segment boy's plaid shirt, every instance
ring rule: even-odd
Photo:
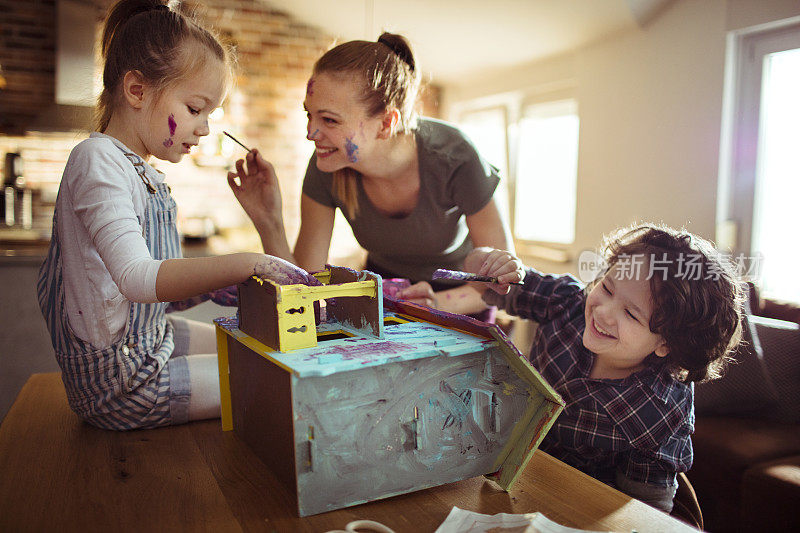
[[[634,481],[661,486],[674,486],[677,472],[687,471],[692,465],[693,454],[690,436],[694,429],[693,386],[675,380],[657,358],[654,364],[621,380],[589,379],[594,355],[583,346],[582,338],[585,327],[584,313],[586,297],[583,284],[571,276],[549,276],[529,268],[522,286],[513,286],[509,294],[502,296],[487,290],[484,296],[485,302],[506,309],[509,313],[539,322],[530,357],[531,362],[564,399],[566,407],[544,440],[540,448],[567,463],[612,486],[617,472]]]

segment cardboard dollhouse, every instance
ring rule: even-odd
[[[248,444],[296,498],[299,516],[306,516],[485,474],[507,490],[517,477],[564,406],[559,396],[518,352],[497,326],[384,297],[380,275],[330,266],[316,275],[322,286],[280,285],[254,277],[239,285],[239,317],[216,319],[221,389],[223,430],[231,430]],[[319,321],[319,300],[325,300],[324,318]]]

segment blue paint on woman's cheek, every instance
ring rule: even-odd
[[[353,141],[351,137],[346,138],[346,144],[345,146],[349,161],[353,163],[358,161],[357,155],[359,147]]]

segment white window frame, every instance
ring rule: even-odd
[[[546,106],[554,108],[559,107],[566,108],[570,107],[574,109],[579,121],[579,108],[577,99],[572,95],[561,93],[558,94],[540,95],[535,98],[526,99],[522,105],[517,128],[515,154],[514,158],[515,164],[514,201],[512,208],[516,214],[516,194],[518,190],[518,185],[521,179],[518,167],[522,148],[521,144],[522,140],[519,129],[523,120],[536,116],[535,110]],[[577,182],[578,146],[576,146],[575,177],[575,186],[572,199],[572,239],[567,242],[552,240],[540,240],[526,239],[516,235],[516,218],[512,227],[516,240],[523,246],[542,246],[563,249],[573,244],[575,240],[577,208]],[[531,207],[535,207],[536,203],[542,202],[550,192],[543,189],[541,197],[531,199]]]
[[[717,243],[719,248],[737,255],[752,256],[753,252],[753,231],[760,128],[761,104],[761,93],[764,57],[770,54],[800,47],[800,17],[780,22],[730,33],[728,37],[720,155],[720,169],[717,212]]]
[[[506,134],[507,155],[506,160],[509,175],[501,177],[507,180],[507,186],[509,223],[517,252],[521,255],[536,256],[554,262],[569,262],[569,249],[573,243],[561,243],[545,241],[533,241],[520,239],[514,233],[518,161],[519,149],[519,122],[524,116],[525,109],[538,104],[568,100],[574,100],[579,111],[579,102],[577,96],[576,84],[574,80],[565,80],[534,88],[490,96],[466,102],[460,102],[452,107],[450,114],[456,123],[469,114],[499,108],[505,109],[507,125]],[[577,189],[576,191],[576,215],[577,213]]]
[[[502,125],[503,135],[504,153],[501,160],[495,161],[482,152],[480,147],[476,144],[476,147],[483,158],[489,163],[497,167],[499,171],[501,182],[498,186],[502,197],[496,199],[501,205],[498,206],[502,216],[506,218],[510,221],[512,216],[512,199],[514,193],[512,183],[509,156],[509,117],[508,108],[503,105],[490,105],[479,107],[471,108],[460,113],[459,120],[462,121],[472,115],[477,115],[489,113],[496,113],[500,119]],[[468,130],[465,132],[472,142],[476,142],[475,136],[470,135]]]

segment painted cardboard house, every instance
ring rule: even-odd
[[[322,286],[282,285],[253,277],[239,286],[239,318],[216,319],[219,360],[223,430],[231,430],[247,443],[296,497],[298,515],[306,516],[485,474],[508,491],[563,407],[561,398],[520,354],[497,326],[384,297],[380,275],[331,266],[316,275]],[[319,301],[325,299],[324,318],[319,319]]]

